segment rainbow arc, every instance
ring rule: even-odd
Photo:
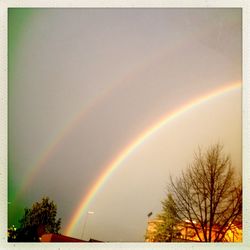
[[[74,212],[69,224],[67,226],[65,231],[66,235],[71,235],[75,227],[80,220],[84,213],[86,213],[89,205],[99,190],[104,184],[112,174],[131,153],[143,143],[151,136],[160,129],[164,127],[164,126],[180,116],[180,115],[193,108],[214,98],[232,91],[241,87],[241,83],[239,82],[227,86],[223,88],[217,89],[210,93],[192,100],[182,106],[171,112],[164,115],[161,119],[141,133],[138,137],[129,144],[121,151],[119,155],[114,158],[105,168],[103,172],[94,183],[87,193],[83,197],[78,206]]]

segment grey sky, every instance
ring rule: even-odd
[[[43,156],[48,146],[55,141],[56,136],[82,112],[87,111],[67,135],[60,140],[53,153],[43,164],[33,179],[28,189],[19,202],[28,206],[46,194],[58,204],[59,215],[63,221],[63,230],[86,192],[110,162],[135,138],[143,131],[154,124],[162,116],[195,98],[236,82],[241,82],[241,9],[33,9],[26,21],[17,28],[18,18],[23,15],[22,10],[12,10],[10,28],[17,39],[13,46],[9,67],[11,71],[9,78],[9,167],[11,185],[15,186],[10,198],[14,197],[22,182]],[[86,236],[109,241],[142,241],[146,229],[147,215],[151,210],[155,213],[159,211],[169,173],[174,174],[187,166],[192,160],[193,153],[199,145],[206,147],[219,141],[225,145],[225,150],[232,155],[233,162],[241,169],[241,91],[234,91],[210,101],[186,113],[167,126],[141,147],[111,176],[90,205],[95,214],[88,219]],[[84,216],[72,236],[80,237]],[[18,204],[13,203],[10,215],[11,223],[17,220],[13,212]]]

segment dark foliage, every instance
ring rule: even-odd
[[[47,233],[58,233],[60,229],[61,219],[56,220],[57,208],[54,202],[50,201],[48,197],[44,197],[41,202],[37,202],[32,205],[32,208],[28,209],[26,208],[23,218],[20,221],[20,227],[15,232],[15,237],[9,237],[8,241],[27,242],[39,242],[39,238],[42,234]]]

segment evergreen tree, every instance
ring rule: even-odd
[[[177,213],[175,203],[171,194],[168,194],[167,198],[163,201],[162,202],[162,213],[160,213],[157,217],[156,231],[154,237],[154,241],[161,242],[171,242],[178,235],[179,231],[177,227],[178,221]]]

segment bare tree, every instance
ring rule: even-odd
[[[204,154],[200,149],[199,149],[192,164],[188,168],[180,177],[174,180],[170,176],[170,183],[168,190],[172,195],[175,202],[178,216],[181,221],[189,221],[200,241],[213,242],[225,241],[225,236],[227,232],[236,221],[242,222],[241,216],[242,214],[242,188],[241,181],[236,178],[232,164],[229,156],[225,156],[222,151],[223,147],[219,143],[209,148]]]

